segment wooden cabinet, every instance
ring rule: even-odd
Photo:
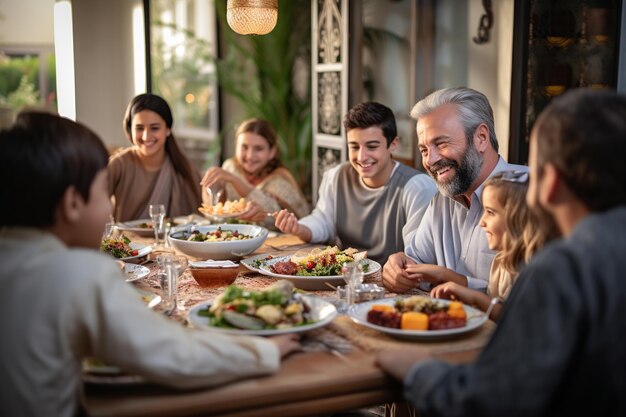
[[[528,137],[538,115],[549,102],[569,89],[580,87],[625,90],[626,69],[624,62],[626,43],[624,39],[626,22],[623,0],[569,0],[565,1],[551,0],[516,0],[515,5],[512,88],[511,93],[511,109],[509,162],[525,164],[528,157]]]

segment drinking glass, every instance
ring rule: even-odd
[[[164,307],[167,314],[171,314],[178,306],[177,299],[177,291],[178,279],[186,269],[188,265],[188,261],[186,257],[172,254],[163,254],[158,256],[157,257],[157,263],[159,267],[158,274],[157,274],[162,293],[162,299],[164,303]]]
[[[115,230],[115,223],[114,219],[112,215],[110,215],[109,218],[105,224],[105,227],[103,233],[102,239],[104,242],[104,240],[112,238]]]
[[[152,224],[155,236],[155,242],[154,246],[156,247],[160,246],[160,236],[163,234],[164,228],[165,206],[162,204],[151,204],[149,207],[149,214],[152,220]]]
[[[364,278],[364,274],[361,265],[357,262],[351,262],[347,263],[344,263],[342,267],[342,272],[344,280],[346,283],[346,302],[348,311],[356,302],[356,291],[358,287],[362,284]]]

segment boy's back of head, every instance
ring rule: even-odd
[[[535,125],[537,136],[537,163],[539,168],[550,162],[556,167],[573,193],[592,211],[604,211],[626,203],[626,113],[626,96],[612,91],[600,91],[582,88],[570,91],[552,101],[539,117]]]
[[[3,180],[3,185],[0,189],[0,226],[16,226],[45,228],[53,225],[55,210],[64,192],[72,185],[88,202],[90,187],[97,173],[108,165],[108,153],[105,146],[97,135],[85,126],[59,116],[42,112],[24,112],[19,114],[14,125],[10,128],[0,132],[0,176]]]

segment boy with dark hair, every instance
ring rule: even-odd
[[[73,416],[77,411],[82,359],[91,355],[157,383],[183,388],[217,385],[242,377],[271,373],[278,369],[281,357],[299,346],[295,338],[283,337],[272,340],[257,338],[238,338],[188,329],[146,308],[137,293],[123,278],[117,266],[110,257],[97,251],[105,223],[111,212],[107,183],[107,151],[100,139],[83,125],[50,114],[31,112],[18,115],[15,126],[0,133],[0,177],[4,178],[0,192],[0,332],[2,336],[0,362],[0,379],[4,382],[0,394],[0,415]]]
[[[479,416],[626,415],[626,378],[623,373],[626,368],[626,302],[626,256],[626,163],[626,97],[613,92],[578,89],[569,92],[552,101],[536,121],[531,135],[529,164],[530,183],[526,198],[530,207],[553,218],[564,238],[546,247],[521,272],[504,307],[497,330],[474,364],[454,365],[429,359],[428,353],[415,349],[403,352],[391,351],[379,355],[378,362],[387,371],[405,383],[405,397],[415,405],[419,415],[438,416]]]
[[[326,242],[336,244],[343,248],[353,247],[366,250],[369,258],[383,264],[390,254],[403,250],[415,233],[428,203],[436,191],[435,183],[425,174],[393,160],[392,155],[398,143],[395,119],[392,111],[384,105],[372,101],[355,105],[345,116],[344,123],[347,139],[349,161],[332,168],[324,174],[319,190],[317,205],[311,214],[299,220],[293,214],[283,210],[277,214],[275,224],[281,231],[296,235],[306,242]]]

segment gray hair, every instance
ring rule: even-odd
[[[477,127],[483,123],[487,125],[490,137],[490,142],[497,153],[499,146],[495,131],[493,112],[488,100],[485,95],[473,89],[462,87],[448,88],[437,90],[415,104],[410,113],[411,117],[416,120],[432,112],[441,106],[448,104],[455,104],[458,110],[460,122],[463,125],[466,137],[470,142]]]

